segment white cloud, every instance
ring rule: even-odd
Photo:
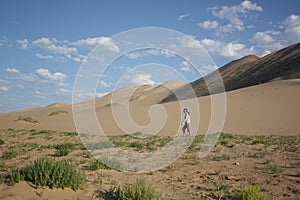
[[[142,72],[135,72],[127,75],[123,78],[122,82],[126,83],[128,86],[128,84],[137,85],[155,85],[155,82],[150,78],[152,77],[151,74],[149,74]]]
[[[94,48],[98,45],[100,44],[102,45],[110,51],[116,53],[120,52],[120,50],[118,46],[113,42],[111,38],[107,37],[94,37],[96,38],[92,38],[82,39],[75,42],[70,43],[70,45],[73,45],[83,49],[87,49],[90,50]]]
[[[8,88],[4,86],[0,86],[0,90],[3,91],[8,91]]]
[[[32,42],[32,44],[42,49],[55,54],[67,55],[70,54],[77,54],[78,52],[78,50],[74,47],[69,47],[65,45],[61,45],[59,44],[60,42],[55,39],[51,39],[43,37],[41,38],[36,40]]]
[[[285,29],[282,35],[283,38],[293,43],[299,42],[300,40],[300,16],[292,14],[288,17],[287,18],[284,22],[284,27]]]
[[[256,3],[252,3],[251,1],[246,0],[241,3],[242,8],[249,10],[255,11],[259,11],[262,12],[263,10],[263,8],[262,7],[257,5]]]
[[[20,73],[18,69],[12,68],[8,68],[7,67],[6,72],[11,73],[15,73],[16,74]]]
[[[28,40],[26,39],[22,39],[24,40],[16,40],[16,42],[19,46],[20,49],[27,49],[28,47]]]
[[[100,80],[99,83],[103,88],[110,88],[114,85],[112,83],[106,82],[102,80]]]
[[[178,17],[179,20],[183,20],[185,18],[189,16],[189,13],[185,14],[183,14]]]
[[[48,98],[46,96],[42,94],[39,90],[35,90],[33,94],[34,97],[42,99]]]
[[[20,77],[22,80],[30,82],[46,83],[50,84],[54,84],[58,86],[62,86],[66,85],[64,81],[68,77],[67,75],[60,72],[53,73],[53,74],[47,69],[40,68],[35,71],[35,74],[21,74]]]
[[[234,42],[224,43],[223,43],[217,40],[207,39],[208,38],[201,40],[200,43],[209,53],[223,57],[232,58],[238,58],[251,54],[255,54],[254,46],[249,48],[244,44]]]
[[[209,65],[205,66],[198,70],[201,75],[204,76],[214,71],[218,68],[216,65]]]
[[[58,95],[63,94],[68,94],[72,92],[72,91],[62,88],[59,88],[56,92],[56,94],[60,94]]]
[[[0,47],[1,47],[6,43],[8,42],[8,39],[5,35],[0,41]]]
[[[201,28],[208,29],[216,29],[218,26],[218,22],[217,21],[213,21],[207,20],[208,21],[204,21],[198,24]]]
[[[266,32],[258,32],[254,34],[252,39],[253,41],[254,42],[260,44],[267,44],[272,43],[274,42],[274,38],[269,34]]]
[[[180,69],[179,70],[187,72],[193,72],[191,73],[195,72],[191,69],[191,64],[189,62],[185,61],[184,61],[180,63]]]
[[[45,55],[38,53],[36,53],[36,57],[37,57],[41,59],[44,59],[51,60],[55,58],[51,55]]]
[[[237,30],[238,31],[243,31],[245,28],[244,21],[243,23],[242,18],[246,18],[248,15],[250,11],[254,11],[261,12],[263,11],[263,8],[255,3],[252,3],[251,1],[245,0],[247,1],[243,1],[240,5],[235,5],[230,7],[228,6],[223,6],[222,8],[214,7],[209,9],[212,11],[213,16],[214,16],[220,19],[224,19],[230,23],[225,25],[221,26],[220,27],[219,32],[225,32],[229,33]]]

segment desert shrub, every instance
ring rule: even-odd
[[[144,146],[144,144],[140,142],[136,141],[132,142],[131,142],[129,146],[135,148],[139,151],[143,150]]]
[[[68,112],[63,110],[58,110],[56,111],[55,111],[49,114],[49,116],[53,116],[63,114],[68,114]]]
[[[15,150],[8,150],[4,152],[3,153],[1,158],[6,159],[12,159],[17,157],[18,156],[18,152]]]
[[[74,166],[72,165],[66,160],[57,161],[57,160],[46,158],[39,158],[29,165],[21,169],[12,169],[10,175],[10,179],[12,184],[18,182],[22,180],[31,182],[37,186],[47,186],[51,188],[60,188],[65,189],[63,188],[69,187],[76,190],[83,186],[86,180],[86,178],[84,174],[76,170]]]
[[[93,162],[87,167],[88,170],[95,171],[99,169],[109,169],[111,168],[105,165],[101,162],[97,160]]]
[[[4,140],[0,139],[0,145],[1,145],[5,144]]]
[[[277,174],[281,173],[283,170],[281,167],[276,164],[269,164],[268,167],[272,173]]]
[[[20,115],[15,121],[24,121],[29,123],[38,124],[39,122],[39,121],[34,119],[31,117],[24,117]]]
[[[257,185],[250,185],[252,186],[247,186],[243,187],[238,191],[237,192],[238,197],[242,200],[272,200],[272,195],[264,192],[262,192],[261,188]]]
[[[120,186],[116,188],[116,187],[110,189],[110,193],[113,197],[114,198],[120,200],[129,200],[127,199],[134,200],[149,199],[154,200],[158,200],[165,199],[167,198],[163,197],[162,193],[158,192],[153,186],[149,185],[147,185],[145,181],[142,179],[137,179],[132,185],[126,186]]]
[[[73,143],[71,143],[67,142],[69,143],[64,143],[56,145],[55,144],[56,153],[55,151],[55,156],[58,156],[59,157],[68,155],[70,152],[74,150],[75,146]]]

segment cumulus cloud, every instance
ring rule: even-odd
[[[20,73],[18,69],[12,68],[8,68],[7,67],[6,72],[11,73],[15,73],[16,74]]]
[[[113,42],[111,38],[107,37],[94,37],[96,38],[92,38],[82,39],[75,42],[70,43],[70,44],[78,47],[81,48],[85,49],[90,50],[94,48],[98,45],[100,44],[108,50],[114,53],[116,53],[120,52],[120,50],[118,46]]]
[[[251,54],[255,54],[255,52],[254,47],[247,47],[245,44],[234,42],[225,43],[217,40],[207,39],[207,38],[200,41],[199,42],[209,53],[223,57],[230,58],[237,58]]]
[[[200,67],[202,68],[198,70],[201,75],[204,76],[214,71],[218,68],[216,65],[206,65],[208,66]]]
[[[68,77],[67,75],[60,72],[52,73],[47,69],[42,68],[35,70],[35,74],[21,74],[20,77],[22,80],[30,82],[45,83],[50,84],[54,84],[58,86],[66,86],[65,81]]]
[[[285,29],[283,33],[282,37],[294,43],[295,42],[299,42],[300,40],[300,16],[292,14],[284,21],[284,25]]]
[[[192,67],[190,63],[186,61],[182,61],[180,64],[180,69],[178,69],[182,71],[194,73],[194,71],[190,68]]]
[[[33,45],[38,47],[49,52],[56,54],[66,55],[71,54],[77,54],[78,52],[78,50],[74,47],[69,47],[63,44],[59,44],[60,42],[55,39],[51,39],[44,37],[42,37],[32,42]]]
[[[55,58],[51,55],[44,55],[40,53],[36,53],[36,57],[41,58],[39,59],[44,59],[51,60]]]
[[[183,14],[178,17],[178,18],[180,21],[189,16],[189,13],[185,14]]]
[[[26,39],[22,39],[24,40],[16,40],[16,42],[18,45],[20,49],[27,49],[28,47],[28,40]]]
[[[102,88],[110,88],[114,85],[112,83],[103,81],[104,80],[100,80],[99,83]]]
[[[0,86],[0,91],[9,91],[7,87],[3,86]]]
[[[123,78],[122,82],[127,85],[155,85],[155,82],[150,78],[152,78],[151,74],[149,74],[142,72],[131,72]]]
[[[245,28],[244,22],[243,22],[242,18],[246,18],[248,15],[250,11],[262,12],[263,8],[255,3],[251,3],[253,2],[246,0],[241,3],[242,4],[231,6],[224,6],[220,8],[216,6],[217,7],[210,8],[211,11],[213,16],[220,19],[228,21],[229,23],[225,25],[221,26],[219,26],[219,32],[225,32],[229,33],[237,30],[238,31],[243,31]]]
[[[218,26],[218,22],[217,21],[213,21],[208,20],[204,21],[198,24],[201,28],[208,29],[216,29]]]

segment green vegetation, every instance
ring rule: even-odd
[[[158,200],[167,199],[161,194],[163,193],[158,192],[153,186],[149,185],[146,184],[145,180],[141,179],[137,179],[132,185],[126,186],[122,186],[111,188],[110,193],[112,197],[112,199],[125,200],[140,200],[145,199],[154,200]]]
[[[268,167],[271,172],[275,174],[278,174],[282,172],[283,170],[281,167],[276,164],[269,164]]]
[[[75,145],[72,143],[71,143],[67,142],[69,143],[64,143],[56,145],[55,144],[56,153],[55,151],[55,156],[59,157],[68,155],[69,153],[75,149]]]
[[[0,145],[6,144],[5,143],[1,138],[0,140]]]
[[[3,153],[1,158],[6,159],[12,159],[17,157],[18,156],[18,152],[15,150],[7,150],[4,152]]]
[[[49,114],[49,116],[53,116],[63,114],[65,115],[69,113],[68,112],[63,110],[59,110],[55,111]]]
[[[31,117],[26,117],[20,116],[14,121],[22,121],[35,124],[39,124],[39,121],[34,119]]]
[[[12,184],[16,183],[22,180],[31,182],[37,186],[47,186],[51,188],[60,188],[65,189],[63,188],[69,187],[76,190],[82,187],[85,183],[86,179],[84,174],[76,170],[74,166],[73,166],[66,160],[57,161],[57,160],[46,158],[39,158],[29,165],[21,169],[12,169],[10,175],[10,179]]]
[[[111,169],[105,165],[101,162],[97,160],[93,162],[87,167],[88,170],[95,171],[99,169]]]
[[[272,200],[272,195],[267,193],[262,192],[260,186],[256,185],[250,185],[252,186],[247,186],[243,187],[239,190],[237,192],[237,196],[242,200]]]

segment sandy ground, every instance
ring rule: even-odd
[[[294,79],[292,80],[278,81],[237,90],[217,95],[201,97],[197,99],[198,107],[194,105],[196,101],[192,100],[181,101],[183,107],[188,107],[191,113],[193,130],[199,134],[204,134],[208,132],[221,132],[238,134],[273,135],[299,135],[300,131],[300,127],[298,121],[300,117],[300,79]],[[155,88],[151,86],[143,86],[139,88],[135,87],[127,87],[115,92],[114,97],[119,100],[115,102],[111,102],[111,94],[95,100],[95,111],[97,116],[97,120],[106,135],[117,135],[139,131],[144,133],[155,134],[173,135],[177,133],[180,128],[180,122],[182,118],[182,112],[178,102],[174,102],[162,104],[155,104],[170,94],[170,91],[161,87]],[[0,129],[29,129],[67,131],[76,131],[73,118],[71,105],[61,104],[56,103],[46,107],[36,108],[7,113],[0,114]],[[86,124],[87,131],[94,128],[91,118],[87,113],[94,113],[89,111],[89,105],[84,103],[75,105],[80,115],[81,124]],[[29,117],[39,122],[35,124],[22,121],[16,121],[19,116]],[[125,97],[131,92],[133,92],[128,106],[128,110],[131,115],[125,115],[127,101]],[[216,103],[212,108],[212,99],[218,102],[218,96],[226,97],[226,102]],[[123,125],[117,125],[114,118],[122,117]],[[184,83],[173,83],[167,87],[177,88]],[[211,123],[217,124],[215,129],[208,129]],[[137,126],[130,126],[131,122],[130,117]],[[112,114],[112,108],[114,109],[115,117]],[[226,113],[222,113],[226,107]]]

